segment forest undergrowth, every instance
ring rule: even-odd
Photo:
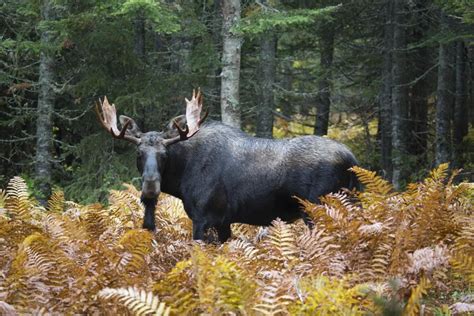
[[[124,184],[125,190],[110,190],[109,206],[99,204],[81,205],[64,199],[64,194],[56,189],[46,208],[41,206],[30,196],[24,180],[18,177],[11,179],[6,190],[0,192],[0,315],[42,314],[135,315],[184,315],[188,314],[225,315],[447,315],[472,312],[474,308],[474,226],[473,205],[474,189],[471,183],[453,184],[454,173],[449,172],[445,163],[431,172],[423,182],[409,185],[405,192],[395,192],[391,185],[373,172],[358,168],[353,169],[364,185],[364,192],[343,192],[325,196],[319,206],[301,199],[301,204],[314,220],[315,228],[310,232],[302,222],[291,224],[276,220],[268,228],[234,224],[232,238],[223,245],[208,245],[192,240],[192,224],[186,215],[179,200],[163,194],[159,201],[156,216],[157,230],[154,234],[141,229],[143,210],[138,191],[131,185]]]

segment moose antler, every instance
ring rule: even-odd
[[[199,87],[197,93],[193,88],[193,92],[191,100],[185,98],[186,104],[186,121],[187,123],[185,129],[182,129],[176,121],[173,121],[174,126],[178,129],[179,135],[173,138],[165,140],[164,144],[167,146],[179,141],[186,140],[188,139],[197,133],[202,123],[204,122],[208,115],[208,111],[206,111],[203,117],[200,117],[202,109],[203,103],[203,98]]]
[[[193,88],[193,95],[191,100],[185,99],[187,104],[186,111],[186,117],[187,125],[189,128],[188,135],[187,133],[188,138],[194,135],[198,131],[200,126],[205,120],[207,118],[208,112],[206,111],[202,119],[200,116],[202,110],[203,102],[203,97],[201,93],[200,88],[198,88],[197,94]]]
[[[95,109],[100,122],[102,125],[114,138],[127,140],[135,144],[140,144],[140,139],[131,135],[126,133],[131,121],[129,120],[125,123],[121,130],[118,129],[117,124],[117,120],[116,109],[114,104],[110,105],[106,96],[103,102],[99,99],[101,111],[99,108],[99,104],[97,104]]]

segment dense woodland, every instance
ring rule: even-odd
[[[244,0],[100,0],[0,0],[0,315],[224,315],[450,315],[474,312],[474,186],[474,116],[474,3],[469,0]],[[120,113],[134,118],[143,131],[161,130],[184,111],[185,101],[200,86],[209,116],[259,137],[278,138],[314,134],[336,139],[351,148],[362,166],[351,169],[362,183],[363,191],[343,191],[322,196],[320,204],[298,201],[315,225],[311,231],[300,221],[290,224],[276,218],[268,228],[233,223],[231,239],[220,245],[192,241],[192,224],[179,200],[162,193],[157,205],[155,233],[142,229],[144,208],[137,188],[140,183],[134,146],[113,138],[102,129],[94,111],[95,104],[106,95]]]
[[[22,175],[35,190],[36,197],[45,200],[55,185],[65,189],[67,198],[85,202],[105,200],[108,189],[119,186],[123,181],[139,183],[133,147],[113,140],[98,124],[93,109],[96,102],[105,95],[117,105],[118,112],[134,118],[143,130],[162,130],[169,120],[184,111],[184,98],[190,95],[193,88],[201,87],[211,118],[223,121],[260,137],[289,137],[302,134],[328,135],[348,145],[365,168],[379,172],[399,190],[409,182],[423,178],[428,170],[443,162],[450,162],[452,167],[465,169],[459,178],[472,179],[473,155],[472,112],[474,83],[473,58],[474,11],[472,2],[460,0],[440,1],[381,1],[282,0],[278,1],[174,1],[142,0],[73,1],[65,0],[33,1],[3,0],[0,4],[1,55],[0,90],[0,182],[4,186],[14,175]]]

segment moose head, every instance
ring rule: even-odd
[[[203,100],[200,90],[194,91],[191,100],[185,98],[186,104],[186,123],[185,128],[182,128],[175,117],[172,124],[178,130],[178,135],[167,139],[167,133],[154,131],[146,132],[142,132],[134,120],[124,115],[120,115],[119,120],[122,127],[121,131],[117,126],[117,117],[115,105],[111,105],[105,97],[96,107],[96,112],[102,125],[114,138],[121,139],[131,142],[137,146],[137,167],[142,176],[142,199],[146,208],[144,228],[154,230],[154,205],[161,191],[161,175],[163,174],[166,163],[168,147],[180,141],[184,141],[190,138],[198,132],[200,126],[207,117],[207,111],[201,119],[202,104]],[[147,211],[152,208],[152,211]]]

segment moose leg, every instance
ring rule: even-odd
[[[310,216],[304,211],[302,209],[300,212],[300,215],[303,220],[303,221],[307,227],[311,230],[313,229],[314,225],[314,223]]]
[[[142,227],[151,231],[154,231],[156,227],[155,224],[155,211],[157,200],[157,198],[146,198],[142,196],[141,199],[142,202],[145,206],[145,210],[143,226]]]
[[[199,221],[193,220],[193,240],[205,240],[206,225],[205,224],[203,221]]]
[[[223,243],[229,239],[231,235],[231,231],[230,224],[224,224],[217,227],[217,229],[219,242]]]

